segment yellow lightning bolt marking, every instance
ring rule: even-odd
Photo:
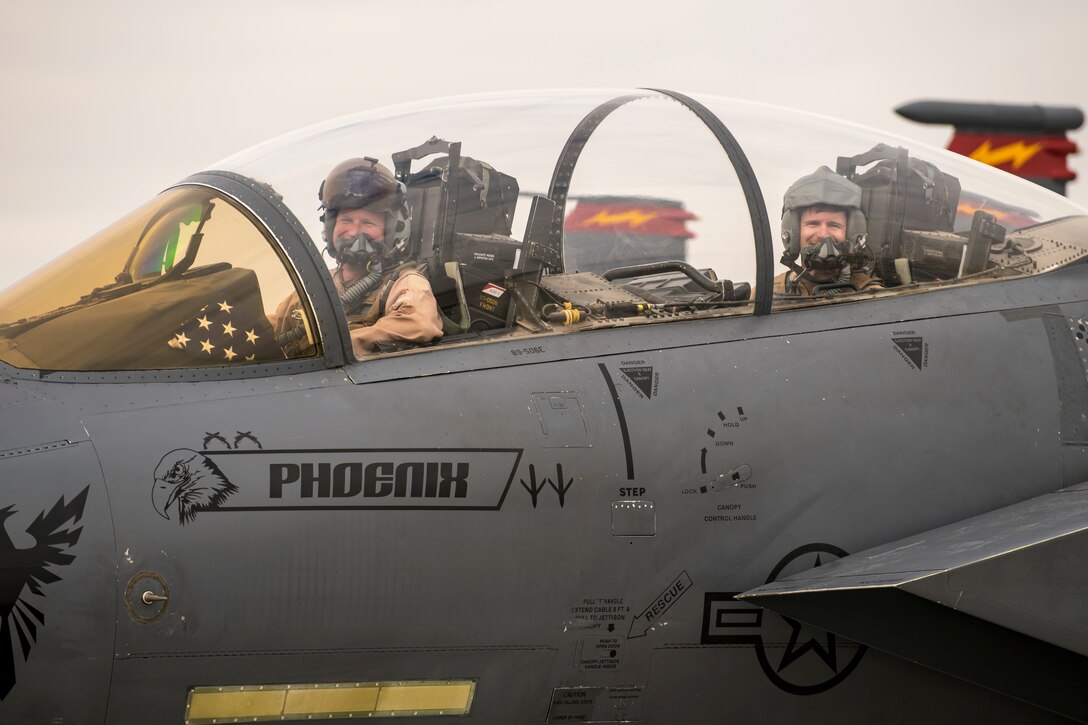
[[[1035,143],[1029,146],[1020,141],[993,149],[988,139],[968,156],[973,159],[992,166],[999,166],[1006,163],[1011,163],[1013,169],[1019,169],[1043,148],[1041,143]]]
[[[585,225],[616,225],[625,223],[632,228],[637,227],[659,216],[656,212],[640,212],[636,210],[632,210],[616,214],[612,214],[604,210],[602,210],[586,221]]]

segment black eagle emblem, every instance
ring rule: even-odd
[[[89,490],[88,486],[67,504],[62,496],[48,512],[41,512],[25,530],[36,541],[32,547],[17,549],[6,530],[6,520],[16,513],[13,505],[0,509],[0,614],[3,618],[0,627],[0,701],[7,696],[16,682],[13,629],[25,662],[29,659],[31,649],[37,638],[38,627],[45,625],[45,614],[24,598],[24,590],[44,598],[42,587],[61,579],[50,567],[65,566],[74,561],[76,555],[66,552],[77,544],[82,531],[82,526],[74,526],[81,520]]]
[[[176,449],[164,455],[155,469],[152,496],[153,505],[160,515],[169,520],[171,510],[177,511],[179,523],[184,525],[192,520],[198,512],[218,508],[229,496],[238,491],[238,487],[231,483],[211,459],[199,452],[189,449]]]

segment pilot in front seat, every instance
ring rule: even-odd
[[[823,166],[793,183],[783,196],[782,239],[785,250],[780,261],[791,269],[774,279],[774,293],[798,296],[817,294],[825,289],[837,292],[883,287],[883,283],[870,275],[864,267],[858,268],[859,250],[864,250],[865,218],[861,210],[861,189],[851,181]]]
[[[436,300],[428,280],[417,268],[410,246],[410,211],[406,202],[404,185],[396,180],[392,172],[372,157],[350,159],[336,166],[321,184],[319,198],[322,204],[323,237],[329,253],[339,264],[332,276],[351,326],[350,335],[356,357],[374,352],[380,342],[395,341],[414,343],[429,342],[442,336],[442,325]],[[278,337],[299,324],[295,312],[298,308],[297,297],[292,296],[279,305],[274,322]]]

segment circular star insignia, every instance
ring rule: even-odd
[[[834,634],[809,627],[789,617],[768,612],[762,624],[761,641],[756,651],[761,667],[774,684],[784,691],[800,695],[814,694],[831,688],[849,676],[859,663],[868,649],[864,646],[838,638]],[[825,559],[834,559],[846,556],[846,552],[830,544],[815,543],[799,547],[786,555],[768,576],[768,583],[804,570],[821,566]],[[774,663],[775,652],[781,654]]]

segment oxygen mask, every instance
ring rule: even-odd
[[[837,273],[849,264],[849,245],[845,242],[837,242],[830,236],[826,236],[816,244],[804,247],[800,251],[801,265],[808,270]]]
[[[349,264],[364,268],[377,258],[379,258],[384,254],[385,246],[383,242],[370,239],[365,233],[360,233],[351,237],[339,238],[335,240],[335,247],[337,255],[337,261],[342,264]]]

